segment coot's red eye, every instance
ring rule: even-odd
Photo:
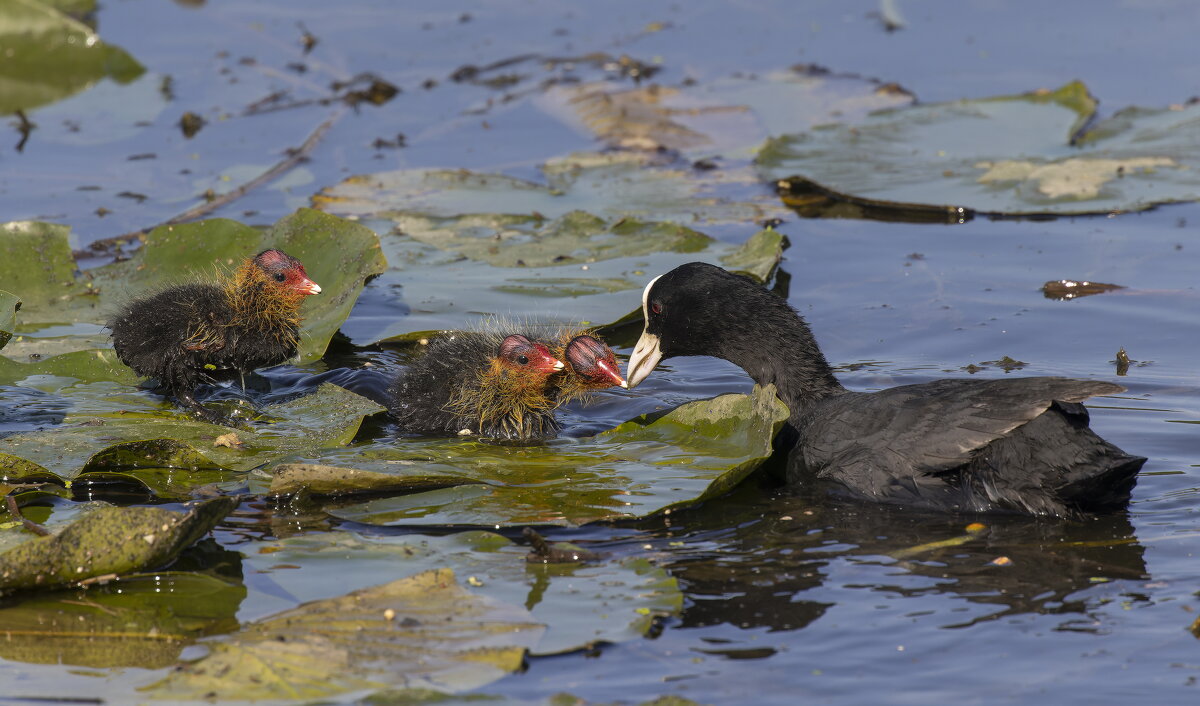
[[[660,302],[656,302],[651,305],[650,309],[652,313],[657,314],[661,314],[662,310],[662,306]]]

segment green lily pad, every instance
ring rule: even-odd
[[[677,150],[692,156],[717,156],[746,159],[767,137],[796,129],[798,125],[858,120],[871,111],[912,104],[913,97],[897,85],[799,68],[753,76],[694,81],[680,87],[650,84],[630,88],[625,84],[605,82],[555,86],[537,101],[543,109],[591,133],[614,147],[644,150]]]
[[[786,406],[776,398],[774,387],[756,388],[753,395],[727,395],[686,404],[657,418],[640,417],[594,437],[583,439],[561,439],[539,446],[506,446],[459,439],[425,439],[332,450],[302,459],[311,463],[388,474],[417,483],[436,479],[444,486],[449,478],[463,484],[327,510],[337,517],[370,524],[511,526],[518,525],[577,525],[600,520],[633,519],[686,507],[725,493],[759,466],[772,452],[772,439],[789,415]],[[288,478],[290,488],[303,487],[302,479],[294,472]],[[313,482],[326,482],[325,474]]]
[[[257,550],[245,548],[244,571],[268,574],[281,590],[300,600],[312,600],[391,578],[445,566],[467,581],[471,593],[516,605],[524,605],[547,630],[539,642],[529,646],[533,655],[545,655],[582,649],[601,642],[615,643],[644,636],[656,619],[678,614],[683,598],[676,581],[668,572],[640,557],[603,558],[597,562],[577,565],[546,565],[526,562],[528,547],[517,545],[494,533],[471,531],[445,536],[362,536],[347,532],[311,534],[279,540]],[[297,567],[278,570],[276,566]]]
[[[210,654],[182,667],[141,691],[154,698],[223,700],[314,699],[397,687],[453,693],[480,687],[520,668],[527,648],[538,641],[544,628],[524,609],[474,594],[461,587],[451,569],[435,569],[379,586],[362,589],[337,598],[314,601],[269,618],[249,624],[232,636],[204,643]]]
[[[0,456],[0,477],[21,478],[23,468],[32,473],[36,466],[65,479],[83,480],[121,477],[140,482],[163,498],[187,497],[190,489],[209,483],[240,479],[240,472],[292,455],[350,443],[365,416],[382,410],[379,404],[327,382],[308,395],[262,409],[263,421],[254,423],[251,429],[234,430],[196,420],[180,409],[152,407],[145,395],[101,382],[76,388],[78,408],[51,430],[10,435],[4,439],[6,453]],[[233,431],[237,439],[226,439],[230,446],[217,445],[217,439]]]
[[[101,41],[92,29],[55,9],[56,3],[44,3],[33,0],[0,0],[0,44],[5,50],[4,61],[0,63],[0,115],[31,109],[60,100],[83,90],[103,78],[110,78],[120,83],[128,83],[141,75],[145,69],[125,51]],[[78,9],[79,3],[71,3],[71,9]]]
[[[109,381],[127,385],[136,385],[140,378],[133,371],[122,363],[111,349],[89,349],[54,356],[48,359],[22,363],[0,355],[0,384],[12,384],[54,378],[66,384],[70,381]]]
[[[1103,213],[1146,209],[1159,204],[1200,199],[1200,104],[1159,111],[1136,109],[1124,111],[1081,133],[1094,114],[1095,103],[1082,83],[1074,82],[1055,91],[917,106],[880,112],[855,125],[831,124],[769,140],[757,158],[763,176],[800,190],[811,188],[870,207],[896,212],[915,209],[1014,215]]]
[[[305,299],[299,357],[301,363],[319,359],[358,298],[366,280],[387,268],[376,235],[365,226],[303,208],[264,232],[224,218],[157,228],[145,237],[145,244],[127,260],[88,270],[76,277],[66,227],[30,222],[9,223],[0,229],[0,245],[6,257],[0,262],[0,280],[24,301],[18,332],[24,335],[4,352],[11,356],[36,354],[42,357],[107,345],[107,335],[101,329],[110,314],[130,297],[190,278],[211,278],[219,272],[229,272],[243,260],[268,247],[277,247],[302,260],[311,278],[322,286],[322,294]]]
[[[100,576],[126,574],[166,564],[185,548],[207,533],[238,504],[235,498],[215,498],[195,505],[187,514],[149,507],[104,507],[84,515],[59,533],[31,540],[0,554],[0,590],[11,591],[19,589],[77,584],[81,581]]]
[[[21,301],[17,296],[6,291],[0,290],[0,348],[3,348],[11,338],[14,331],[15,331],[16,313],[21,307]]]
[[[247,592],[244,585],[206,575],[177,572],[157,572],[151,575],[135,575],[87,589],[86,593],[58,592],[33,594],[0,608],[0,624],[5,625],[6,639],[0,642],[0,659],[29,663],[74,665],[93,668],[132,667],[147,669],[167,668],[177,662],[183,648],[200,637],[237,630],[236,612]]]

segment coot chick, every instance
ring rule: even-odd
[[[614,352],[611,348],[593,336],[584,334],[575,336],[570,339],[563,350],[561,356],[566,365],[561,377],[554,381],[558,396],[557,400],[560,404],[568,401],[586,396],[590,391],[616,386],[627,387],[627,383],[621,375],[619,365]]]
[[[550,377],[564,368],[564,364],[553,356],[548,346],[521,334],[504,335],[494,330],[459,332],[434,340],[421,357],[399,376],[389,391],[389,411],[404,431],[431,434],[460,433],[507,440],[529,440],[553,437],[559,429],[552,413],[557,401],[548,393]]]
[[[1126,504],[1145,458],[1127,454],[1088,429],[1088,412],[1080,402],[1092,396],[1118,393],[1125,389],[1109,382],[1040,377],[993,380],[944,379],[868,393],[848,391],[838,382],[803,318],[783,300],[750,280],[704,263],[687,263],[651,281],[642,293],[646,326],[627,367],[630,388],[643,381],[662,357],[710,355],[738,364],[759,384],[774,384],[791,411],[785,443],[791,445],[787,473],[789,485],[831,482],[832,488],[872,500],[945,511],[1004,511],[1063,516],[1118,508]]]
[[[142,376],[157,378],[160,387],[211,423],[225,422],[221,415],[207,409],[193,398],[197,385],[233,379],[260,368],[281,364],[296,355],[299,341],[300,305],[305,297],[320,293],[321,288],[309,278],[300,261],[279,250],[268,249],[245,261],[227,281],[214,283],[198,282],[182,284],[131,301],[108,322],[118,359]]]

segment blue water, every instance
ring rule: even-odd
[[[790,275],[790,300],[805,317],[848,388],[868,390],[948,376],[1069,375],[1119,380],[1129,392],[1091,404],[1093,428],[1123,449],[1149,457],[1127,513],[1077,522],[988,517],[989,532],[965,544],[896,559],[906,548],[961,536],[972,518],[930,516],[784,491],[753,482],[699,509],[639,525],[550,532],[618,555],[639,555],[651,544],[687,594],[685,611],[653,637],[531,662],[482,692],[533,703],[564,691],[594,702],[629,702],[671,693],[705,703],[1135,703],[1191,704],[1200,690],[1200,641],[1187,629],[1200,611],[1200,441],[1196,272],[1200,272],[1200,205],[1179,205],[1139,214],[1044,221],[973,221],[956,227],[792,218],[778,228],[792,241],[782,268]],[[300,99],[321,96],[329,80],[372,70],[404,89],[393,101],[343,114],[298,169],[212,214],[269,225],[346,175],[415,166],[466,167],[532,178],[545,158],[595,146],[590,139],[542,112],[530,97],[502,102],[504,92],[447,80],[454,69],[526,53],[574,57],[595,51],[661,61],[663,83],[774,70],[805,62],[901,84],[923,102],[1021,92],[1084,79],[1107,113],[1131,104],[1161,107],[1200,93],[1199,5],[1189,2],[897,2],[906,26],[886,33],[873,2],[514,3],[224,2],[177,3],[111,0],[95,15],[100,34],[147,64],[148,74],[129,88],[106,84],[30,114],[37,127],[21,154],[0,140],[0,220],[35,218],[71,224],[76,246],[155,224],[200,202],[197,194],[241,182],[297,145],[335,109],[318,105],[243,118],[244,107],[278,90]],[[595,406],[567,410],[566,433],[587,433],[664,405],[750,387],[743,373],[721,361],[673,359],[636,391],[603,393]],[[247,552],[281,532],[331,527],[327,517],[275,518],[270,507],[245,507],[215,534],[220,545]],[[87,697],[93,677],[0,661],[0,692]],[[396,365],[395,353],[341,348],[321,365],[269,375],[280,393],[305,387],[323,369],[363,364]],[[0,400],[0,422],[47,424],[62,412],[61,399],[25,390]],[[1043,298],[1041,284],[1063,278],[1116,283],[1128,289],[1069,302]],[[253,584],[238,618],[260,618],[273,603]],[[189,141],[175,125],[185,109],[205,115],[210,124]],[[534,62],[514,68],[529,89],[549,73]],[[300,52],[298,20],[321,40],[310,58]],[[1137,362],[1119,379],[1113,361],[1122,347]],[[403,132],[408,147],[375,149],[370,143]],[[1018,372],[986,364],[1006,356],[1026,363]],[[720,232],[730,241],[750,236],[756,225]],[[146,194],[144,203],[115,196],[121,190]],[[368,377],[361,389],[378,392],[384,381]],[[289,61],[309,64],[306,74],[286,68]],[[169,74],[173,98],[157,89]],[[385,422],[363,433],[391,434]]]

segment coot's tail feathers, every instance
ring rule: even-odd
[[[1087,410],[1081,403],[1054,401],[1046,412],[993,443],[974,459],[968,473],[974,493],[1000,506],[1023,512],[1068,516],[1083,512],[1100,512],[1122,507],[1129,501],[1137,474],[1146,458],[1127,454],[1089,430]]]

